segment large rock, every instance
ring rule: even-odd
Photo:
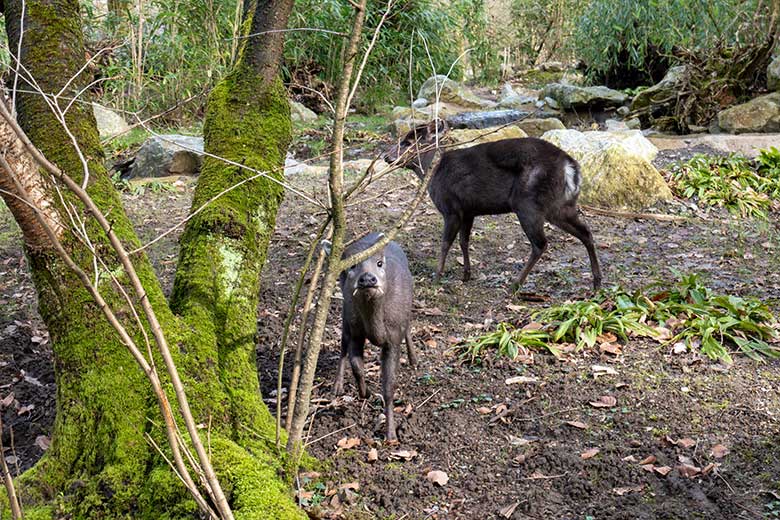
[[[434,103],[420,108],[398,106],[393,109],[391,116],[393,120],[395,135],[402,136],[414,127],[428,122],[437,117],[443,119],[445,119],[462,111],[462,108],[448,103]]]
[[[574,85],[559,83],[554,83],[546,85],[539,99],[549,98],[554,99],[559,106],[566,110],[577,109],[587,109],[591,108],[595,109],[620,106],[624,104],[628,98],[625,93],[602,86],[584,87]]]
[[[513,88],[511,84],[507,82],[503,86],[500,99],[498,103],[498,108],[514,109],[527,107],[527,105],[532,105],[537,101],[540,91],[528,89],[517,90]]]
[[[464,128],[479,129],[488,128],[503,125],[517,121],[529,116],[532,112],[517,110],[494,110],[492,111],[486,111],[461,113],[448,117],[447,121],[452,128],[466,129]]]
[[[481,109],[494,107],[495,103],[489,100],[480,98],[464,86],[450,79],[443,75],[437,75],[426,80],[420,89],[417,98],[424,98],[433,103],[437,98],[437,90],[439,93],[438,99],[443,102],[450,103],[466,108],[474,108]]]
[[[640,209],[672,198],[671,190],[661,175],[651,163],[657,152],[653,145],[637,131],[611,132],[579,132],[575,130],[554,130],[544,134],[542,138],[558,146],[578,160],[582,168],[583,180],[580,200],[585,203],[604,207]]]
[[[565,125],[558,119],[553,117],[548,118],[544,118],[524,119],[514,124],[532,137],[540,137],[549,130],[561,130],[565,129]]]
[[[199,173],[202,164],[203,146],[203,138],[201,137],[171,134],[151,137],[147,139],[138,151],[132,164],[129,169],[127,178],[162,177],[170,175],[195,175]]]
[[[317,114],[302,104],[298,102],[290,100],[289,104],[291,109],[291,120],[294,122],[306,122],[313,121],[317,119]]]
[[[670,68],[662,80],[658,83],[638,93],[631,102],[631,110],[633,111],[645,108],[652,105],[664,105],[674,101],[674,98],[679,91],[685,76],[686,70],[686,66],[676,66]]]
[[[767,69],[767,85],[769,90],[774,91],[780,91],[780,55],[779,55],[773,59]]]
[[[720,112],[717,117],[719,126],[723,131],[734,134],[776,132],[780,131],[780,92],[774,92],[770,94],[758,97],[746,103],[732,107]]]
[[[738,153],[749,158],[756,158],[762,150],[773,146],[777,147],[780,142],[780,134],[743,134],[739,135],[725,134],[706,134],[700,135],[666,136],[665,135],[649,136],[648,139],[660,150],[674,150],[692,148],[700,146],[705,146],[719,152],[726,153]]]
[[[527,133],[515,126],[507,126],[499,129],[492,128],[484,129],[455,129],[448,131],[444,139],[445,144],[453,144],[448,150],[467,148],[478,144],[506,139],[527,137]]]
[[[104,139],[118,135],[127,132],[131,128],[121,115],[104,106],[93,102],[92,105],[94,116],[96,120],[100,139]]]

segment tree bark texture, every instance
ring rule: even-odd
[[[274,423],[260,396],[254,354],[259,277],[282,191],[264,180],[246,183],[191,221],[185,231],[173,302],[169,306],[145,252],[134,255],[132,260],[173,351],[197,423],[210,426],[201,432],[236,518],[304,518],[278,474],[283,465],[273,445]],[[57,414],[50,450],[18,483],[26,518],[197,518],[197,507],[169,466],[144,437],[146,433],[167,451],[159,409],[145,377],[76,276],[43,244],[30,240],[25,232],[26,250],[39,297],[39,310],[52,338],[57,386]],[[211,94],[205,131],[207,150],[256,168],[282,167],[290,136],[289,110],[280,80],[264,81],[264,75],[244,60]],[[45,92],[58,93],[85,62],[78,0],[27,0],[21,60]],[[97,265],[98,288],[139,344],[144,345],[142,331],[116,284],[133,293],[104,233],[74,196],[62,188],[63,200],[55,190],[55,183],[40,173],[36,184],[62,222],[83,221],[89,240],[105,266]],[[73,103],[65,119],[89,165],[88,193],[106,215],[128,251],[140,245],[104,166],[104,158],[90,104]],[[45,156],[80,183],[85,172],[73,144],[40,95],[18,93],[16,109],[21,126]],[[213,160],[207,160],[195,196],[194,208],[249,173]],[[87,272],[95,274],[94,254],[72,231],[64,231],[61,239],[70,256]],[[7,35],[14,49],[19,37],[22,0],[4,1]],[[88,81],[77,77],[62,94],[61,107]],[[283,6],[274,20],[285,25],[291,2],[265,2]],[[8,507],[0,497],[0,518]],[[31,89],[20,77],[19,88]],[[265,59],[281,59],[267,53]]]

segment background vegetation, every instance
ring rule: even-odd
[[[504,60],[516,71],[548,60],[584,65],[588,81],[618,88],[633,88],[659,81],[671,64],[693,63],[690,87],[701,99],[708,98],[711,106],[690,105],[675,118],[689,122],[704,121],[716,110],[765,86],[762,66],[769,54],[758,48],[766,41],[769,8],[759,0],[674,0],[670,1],[588,0],[397,0],[367,66],[357,110],[367,113],[383,111],[388,105],[406,103],[432,71],[445,72],[466,49],[470,52],[452,69],[453,78],[471,80],[484,86],[494,86],[507,76],[509,68],[501,67]],[[167,111],[155,124],[185,126],[202,119],[205,95],[234,63],[243,40],[238,38],[242,16],[241,0],[110,0],[107,9],[93,0],[82,0],[82,14],[93,64],[95,98],[108,106],[149,116]],[[297,0],[285,49],[284,77],[294,98],[320,113],[328,108],[319,93],[331,99],[345,40],[350,6],[348,0]],[[387,4],[384,0],[370,0],[365,40],[369,39]],[[701,78],[714,72],[725,80],[714,86]],[[1,45],[0,61],[9,66],[8,45]],[[739,62],[751,63],[746,72],[730,70]]]

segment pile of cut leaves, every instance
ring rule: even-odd
[[[701,204],[724,207],[733,214],[767,219],[770,211],[779,209],[776,202],[780,199],[780,150],[772,146],[769,150],[761,150],[759,156],[753,161],[737,154],[731,154],[727,156],[712,156],[697,154],[688,161],[671,169],[671,183],[678,196],[689,198],[695,197]]]
[[[697,350],[714,360],[732,363],[732,353],[738,352],[757,360],[780,357],[780,326],[768,307],[756,298],[715,294],[702,283],[696,274],[681,277],[671,288],[662,289],[660,283],[632,293],[619,288],[604,290],[590,300],[569,302],[544,309],[532,314],[530,323],[500,323],[494,331],[466,341],[454,347],[461,358],[471,363],[480,363],[484,356],[495,350],[498,355],[513,359],[531,355],[531,350],[545,350],[560,358],[566,352],[599,346],[603,352],[619,353],[621,346],[614,341],[628,341],[629,337],[649,337],[665,344],[673,344],[676,350]]]

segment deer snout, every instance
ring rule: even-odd
[[[373,288],[377,286],[378,281],[375,275],[371,273],[367,272],[361,275],[358,279],[357,284],[357,288],[362,289]]]

